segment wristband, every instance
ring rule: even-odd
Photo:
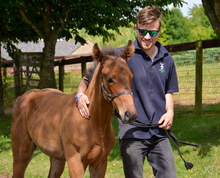
[[[77,95],[75,99],[75,103],[76,102],[85,94],[81,93]]]

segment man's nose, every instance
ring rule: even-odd
[[[143,37],[146,39],[150,39],[151,37],[148,31],[147,34]]]

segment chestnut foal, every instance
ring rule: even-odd
[[[89,108],[90,116],[89,120],[82,118],[74,101],[76,93],[67,95],[56,89],[34,89],[27,92],[17,99],[14,107],[11,130],[12,134],[13,168],[13,178],[22,178],[36,148],[37,147],[44,153],[50,157],[50,168],[49,177],[60,177],[64,169],[66,160],[68,164],[69,172],[71,178],[82,178],[87,167],[89,165],[90,177],[95,178],[103,178],[107,167],[107,158],[115,143],[115,138],[111,122],[113,106],[125,123],[132,123],[136,118],[136,112],[131,91],[132,74],[127,66],[126,61],[134,54],[134,46],[130,40],[127,46],[121,55],[112,55],[112,53],[103,53],[96,43],[93,48],[93,57],[98,63],[92,79],[88,88],[85,94],[88,96],[90,103]]]

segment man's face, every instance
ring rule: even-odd
[[[152,22],[153,23],[147,25],[143,25],[139,24],[135,25],[136,32],[137,34],[137,38],[139,43],[143,50],[148,50],[154,47],[155,44],[157,40],[158,36],[160,32],[160,21],[159,20]],[[158,33],[154,32],[157,31],[158,31]],[[146,34],[146,30],[148,31]],[[148,32],[151,31],[153,32]],[[156,37],[155,35],[156,33]]]

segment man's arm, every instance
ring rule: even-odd
[[[163,121],[163,124],[158,127],[160,128],[164,128],[162,129],[168,130],[170,129],[173,123],[174,111],[174,107],[173,94],[169,93],[168,92],[165,96],[166,100],[166,112],[161,118],[158,123],[159,124],[161,124]]]

